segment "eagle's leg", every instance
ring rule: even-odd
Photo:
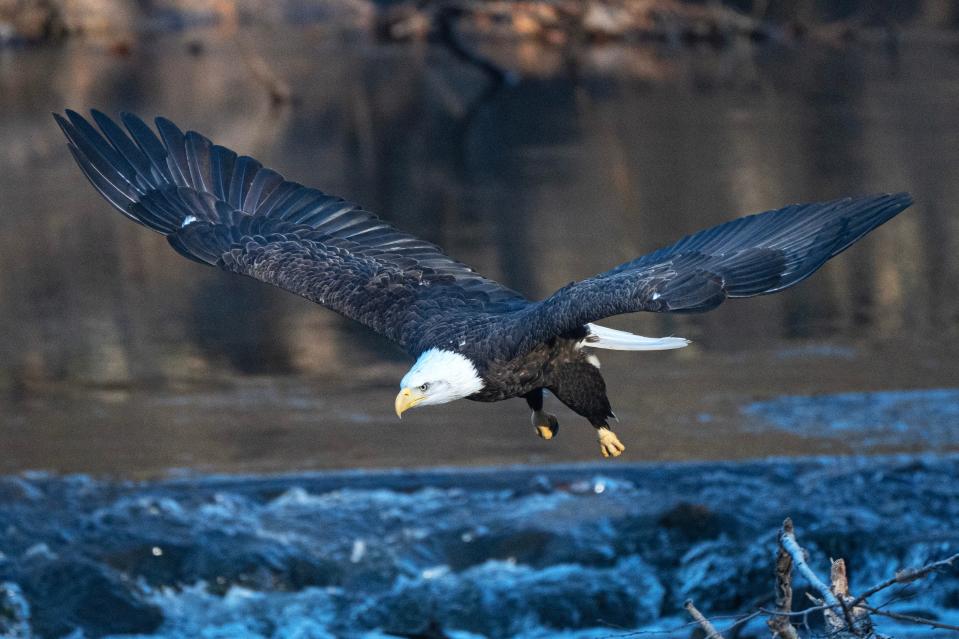
[[[542,389],[537,389],[525,395],[524,396],[532,412],[531,417],[531,421],[537,435],[545,440],[550,440],[558,434],[559,426],[557,418],[553,414],[543,411],[543,393]]]
[[[557,367],[552,377],[549,388],[558,399],[575,412],[589,420],[597,430],[601,454],[605,457],[618,457],[626,448],[609,426],[607,419],[614,416],[606,394],[605,383],[598,369],[589,362],[583,360],[576,362],[570,362]]]

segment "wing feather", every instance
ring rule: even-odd
[[[587,324],[615,314],[635,312],[701,312],[717,307],[724,299],[769,294],[797,284],[851,244],[911,205],[909,194],[881,195],[791,206],[734,220],[686,237],[674,244],[564,288],[536,304],[446,256],[437,246],[398,231],[369,212],[345,200],[287,180],[249,156],[240,156],[194,132],[184,133],[168,119],[156,119],[158,135],[135,115],[121,114],[123,129],[99,111],[91,114],[100,131],[78,114],[67,110],[66,117],[54,116],[68,138],[70,151],[94,187],[122,214],[165,235],[175,250],[190,259],[247,275],[286,289],[357,320],[417,352],[448,332],[443,324],[452,318],[483,332],[484,349],[498,339],[513,356],[551,338],[580,331]]]
[[[91,114],[99,130],[74,111],[67,111],[66,118],[55,116],[68,139],[70,151],[95,188],[124,215],[164,235],[177,252],[195,261],[216,266],[280,286],[357,320],[407,346],[417,342],[417,323],[425,317],[437,317],[446,309],[461,313],[510,311],[527,305],[526,299],[447,256],[435,245],[397,231],[373,214],[345,200],[287,180],[251,157],[239,155],[193,131],[185,132],[164,117],[155,119],[158,135],[136,116],[121,114],[126,131],[98,110]]]
[[[795,285],[811,275],[828,260],[912,204],[909,194],[898,193],[843,199],[820,203],[800,204],[737,219],[686,237],[675,243],[588,279],[566,286],[545,300],[518,311],[509,320],[519,350],[527,349],[539,341],[572,332],[584,325],[613,315],[642,311],[690,313],[712,310],[726,299],[770,294]]]

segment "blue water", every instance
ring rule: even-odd
[[[762,430],[772,426],[804,437],[819,438],[855,437],[863,446],[900,446],[911,441],[924,448],[954,446],[959,440],[959,388],[930,389],[831,394],[809,396],[787,396],[750,404],[742,412],[761,421],[755,425]]]
[[[632,629],[676,626],[687,596],[712,615],[746,611],[771,594],[775,533],[785,516],[792,516],[816,569],[825,574],[830,556],[847,558],[855,591],[900,569],[959,552],[959,457],[901,456],[653,466],[599,465],[557,468],[411,472],[359,472],[273,477],[192,477],[145,483],[100,481],[84,476],[58,477],[33,474],[0,479],[0,633],[22,637],[207,637],[256,638],[380,637],[432,629],[451,637],[613,637]],[[897,608],[949,619],[959,605],[958,571],[921,582]]]

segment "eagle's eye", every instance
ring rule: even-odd
[[[427,391],[429,387],[429,383],[425,383],[421,385],[420,384],[419,389],[422,393],[423,392]]]

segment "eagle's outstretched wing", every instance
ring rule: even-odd
[[[730,297],[746,297],[776,292],[802,281],[831,258],[911,204],[909,194],[883,195],[794,206],[738,219],[686,237],[675,244],[564,288],[536,304],[443,254],[439,247],[398,231],[353,203],[289,181],[248,156],[240,156],[192,131],[185,134],[165,118],[156,119],[159,137],[135,115],[121,115],[126,131],[100,112],[91,113],[100,130],[69,110],[66,119],[55,115],[81,168],[100,193],[124,215],[167,236],[172,246],[186,257],[255,278],[294,292],[358,321],[414,351],[421,350],[452,316],[499,357],[520,354],[541,341],[580,330],[584,325],[612,315],[642,311],[665,312],[698,312],[712,309]]]
[[[416,325],[424,318],[453,307],[472,312],[507,312],[527,305],[524,297],[444,255],[439,247],[394,229],[374,215],[345,200],[287,180],[250,157],[240,156],[195,132],[184,133],[167,119],[156,118],[159,137],[140,119],[127,113],[120,116],[126,131],[101,112],[91,112],[99,131],[81,116],[68,110],[66,119],[54,114],[79,165],[96,189],[125,216],[166,236],[171,245],[185,257],[259,279],[300,295],[358,321],[407,347],[416,337]]]
[[[573,331],[586,324],[614,315],[641,311],[664,312],[699,312],[711,310],[728,298],[748,297],[776,292],[801,282],[834,256],[909,206],[913,201],[907,193],[844,199],[820,203],[800,204],[737,219],[686,237],[678,242],[591,278],[570,284],[543,301],[511,314],[513,336],[521,334],[522,338],[515,340],[521,350],[545,339]]]

